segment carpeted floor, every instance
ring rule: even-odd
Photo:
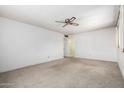
[[[33,88],[33,87],[37,88],[41,87],[48,88],[87,88],[100,88],[98,87],[104,88],[108,88],[113,87],[111,88],[121,87],[119,88],[124,87],[124,82],[122,78],[121,73],[118,67],[117,63],[111,62],[102,61],[94,60],[83,59],[75,58],[66,58],[62,59],[50,62],[27,67],[20,69],[0,74],[0,87],[22,87],[20,88],[28,87]]]

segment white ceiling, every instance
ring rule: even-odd
[[[30,24],[38,26],[55,31],[58,31],[63,33],[70,34],[81,32],[92,31],[92,30],[104,28],[111,27],[115,26],[117,20],[118,6],[110,5],[80,5],[63,5],[65,6],[57,5],[34,5],[30,6],[28,5],[22,6],[17,5],[17,6],[12,5],[10,6],[6,5],[2,6],[1,4],[0,9],[0,16],[5,17],[11,19],[12,19]],[[60,23],[56,23],[55,21],[64,20],[67,18],[69,18],[73,17],[73,16],[77,18],[75,21],[77,23],[79,23],[79,26],[71,26],[69,25],[64,28],[62,26],[64,25]]]

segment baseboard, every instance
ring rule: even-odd
[[[87,58],[77,57],[72,57],[66,56],[63,58],[74,58],[83,59],[92,60],[96,61],[94,60],[98,61],[111,62],[116,62],[117,64],[117,61],[104,60],[98,59]]]
[[[40,64],[42,64],[54,61],[59,60],[64,58],[65,57],[62,57],[58,58],[54,58],[50,60],[42,62],[36,62],[36,64],[31,64],[23,66],[22,66],[8,70],[2,71],[1,70],[0,74],[3,73],[4,73],[16,70],[28,67],[33,66]]]

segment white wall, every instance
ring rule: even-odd
[[[30,65],[37,64],[50,61],[53,60],[63,58],[63,34],[57,33],[58,32],[49,31],[45,29],[38,27],[33,26],[28,24],[21,23],[16,21],[10,20],[0,17],[0,72],[3,72],[19,68],[24,67]]]
[[[118,56],[118,61],[120,69],[122,73],[124,79],[124,51],[123,53],[124,45],[124,6],[121,6],[120,11],[119,24],[119,26],[117,30],[119,31],[120,35],[119,39],[119,43]]]
[[[92,59],[96,59],[108,61],[112,61],[116,62],[117,60],[117,49],[115,41],[116,41],[115,38],[115,28],[109,28],[105,29],[89,32],[76,34],[75,37],[75,50],[76,52],[75,57],[86,58]]]

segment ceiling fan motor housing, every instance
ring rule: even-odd
[[[70,21],[70,19],[65,19],[65,23],[69,23]]]

